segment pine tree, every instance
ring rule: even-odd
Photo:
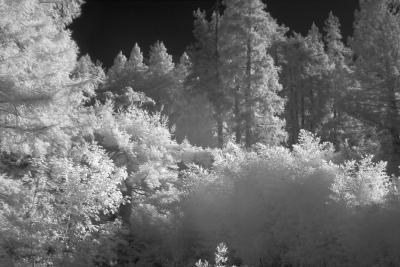
[[[143,72],[147,70],[147,66],[144,63],[144,58],[138,43],[135,43],[135,44],[131,51],[129,59],[126,64],[127,71],[130,73],[135,72]]]
[[[170,73],[174,68],[175,67],[173,61],[172,56],[168,53],[166,48],[163,42],[158,41],[150,48],[149,63],[149,70],[152,75],[159,76],[165,75]]]
[[[172,57],[168,52],[163,42],[158,41],[150,47],[148,70],[148,75],[146,78],[145,86],[143,92],[156,102],[155,110],[162,110],[163,114],[168,116],[170,121],[170,126],[172,126],[177,115],[177,110],[174,108],[178,98],[181,85],[175,71],[175,64]]]
[[[340,29],[341,25],[339,19],[331,11],[327,19],[326,19],[324,28],[325,34],[325,41],[327,49],[327,52],[333,62],[334,61],[337,65],[342,65],[342,68],[345,68],[344,64],[348,63],[349,57],[351,54],[351,50],[344,45],[343,41],[343,37]]]
[[[375,127],[384,133],[389,138],[389,143],[385,150],[389,161],[388,170],[392,173],[399,173],[398,167],[400,164],[400,137],[399,90],[400,50],[399,46],[400,40],[400,17],[398,11],[400,7],[400,1],[395,0],[367,1],[360,1],[360,9],[356,14],[356,21],[354,25],[354,36],[350,43],[355,55],[355,76],[358,82],[350,92],[348,101],[346,101],[346,111],[353,116]]]
[[[219,147],[223,147],[225,140],[225,123],[227,119],[227,114],[230,107],[229,93],[224,86],[222,80],[222,66],[221,49],[222,43],[221,22],[222,18],[219,12],[219,1],[217,1],[216,13],[214,12],[210,21],[207,20],[206,13],[198,10],[194,13],[195,18],[193,31],[196,42],[189,50],[189,54],[192,61],[192,68],[187,80],[186,86],[190,87],[193,94],[198,95],[202,98],[205,97],[210,103],[213,108],[213,116],[216,123],[216,131]]]
[[[114,63],[109,70],[107,74],[106,82],[100,89],[101,92],[100,99],[123,99],[125,94],[132,91],[140,93],[146,90],[146,86],[148,75],[148,66],[144,62],[144,58],[142,53],[138,44],[136,43],[132,49],[128,60],[121,51],[114,60]],[[120,106],[117,102],[115,106]],[[123,101],[125,107],[126,101]]]
[[[214,121],[212,114],[213,108],[204,94],[190,92],[187,86],[187,78],[191,73],[193,65],[188,54],[186,52],[181,56],[180,61],[175,70],[175,75],[179,82],[180,86],[180,96],[178,100],[175,104],[175,109],[179,110],[175,123],[175,136],[177,141],[181,142],[186,139],[193,145],[205,147],[212,147],[216,146],[215,139],[213,135]]]
[[[272,58],[267,52],[271,44],[272,38],[278,27],[276,22],[272,19],[268,13],[264,11],[265,7],[261,1],[257,0],[246,1],[242,0],[231,0],[226,2],[226,7],[222,23],[222,31],[224,35],[223,39],[227,45],[223,47],[223,53],[225,74],[225,78],[226,83],[230,83],[231,90],[235,93],[235,104],[240,110],[240,114],[234,114],[243,118],[243,124],[245,140],[245,144],[248,148],[255,143],[260,141],[268,143],[277,143],[283,140],[284,134],[282,128],[285,124],[280,120],[279,116],[283,111],[284,100],[278,96],[281,86],[278,81],[278,70]],[[241,136],[237,131],[236,135],[237,142],[240,142]],[[238,132],[241,126],[237,125]]]
[[[146,89],[144,88],[148,77],[149,68],[144,62],[144,58],[140,48],[137,42],[132,49],[130,56],[125,66],[125,71],[127,76],[126,79],[126,84],[124,84],[124,87],[131,87],[134,91],[138,92],[142,92]]]
[[[302,106],[302,116],[305,121],[303,128],[313,132],[320,131],[322,126],[327,120],[330,115],[332,102],[329,87],[327,80],[328,75],[331,69],[331,65],[329,63],[329,58],[324,49],[324,45],[321,34],[317,26],[314,23],[305,39],[305,44],[310,56],[309,61],[305,65],[305,69],[307,77],[305,87],[305,98],[300,101],[304,101],[304,106]]]
[[[341,32],[339,19],[330,12],[324,26],[326,50],[331,65],[331,69],[328,75],[329,88],[331,97],[331,115],[328,121],[324,126],[323,131],[320,135],[334,144],[337,149],[342,149],[348,142],[353,147],[358,147],[365,138],[361,137],[373,129],[370,129],[358,120],[348,115],[342,106],[348,89],[353,86],[354,80],[352,76],[353,71],[352,66],[352,51],[343,42],[343,37]]]
[[[119,93],[121,89],[122,90],[127,86],[129,86],[128,79],[128,77],[126,69],[127,59],[125,55],[124,55],[121,50],[115,58],[113,64],[107,73],[107,81],[103,89],[105,91],[109,91],[113,93]]]
[[[287,99],[287,103],[285,112],[286,126],[289,136],[288,144],[292,145],[296,143],[301,129],[305,129],[311,131],[321,133],[321,129],[328,119],[330,115],[331,98],[328,84],[326,80],[331,67],[329,63],[329,59],[324,50],[324,46],[321,35],[318,28],[313,24],[307,36],[304,37],[298,34],[280,43],[279,52],[280,56],[279,63],[282,68],[281,79],[284,89],[282,93]]]
[[[39,119],[36,113],[41,112],[36,108],[44,104],[51,104],[56,100],[64,103],[70,99],[74,90],[72,82],[69,77],[70,71],[76,63],[76,46],[70,38],[69,33],[58,25],[50,15],[55,15],[56,10],[49,14],[48,5],[32,0],[5,2],[0,7],[0,26],[3,30],[0,39],[1,46],[0,53],[0,92],[1,100],[0,123],[1,127],[26,130],[45,128],[58,122],[50,121],[46,118]],[[59,103],[52,108],[67,107]],[[58,110],[59,114],[65,111]]]
[[[83,90],[86,97],[90,98],[96,95],[95,91],[106,81],[106,75],[102,66],[100,62],[94,63],[88,54],[86,54],[79,59],[75,68],[71,73],[71,77],[75,80],[82,82],[81,86],[85,88]]]
[[[303,48],[304,46],[304,39],[301,35],[297,34],[295,36],[288,38],[285,42],[281,42],[278,49],[279,58],[278,63],[282,69],[280,80],[283,85],[283,89],[282,94],[287,100],[285,111],[286,127],[288,134],[288,143],[291,145],[296,143],[298,134],[301,129],[301,126],[299,121],[300,113],[301,82],[300,84],[302,69],[302,63],[308,57]]]

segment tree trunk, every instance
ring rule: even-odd
[[[303,94],[301,97],[301,116],[300,121],[301,129],[305,129],[305,100]]]
[[[237,144],[241,144],[242,132],[242,120],[240,112],[240,97],[239,92],[240,88],[238,85],[235,90],[234,101],[234,108],[235,126],[235,136],[236,142]]]
[[[400,174],[399,170],[400,162],[400,134],[398,130],[393,128],[390,132],[391,136],[391,139],[392,147],[390,155],[390,159],[388,163],[387,170],[389,174],[393,174],[397,176]]]
[[[286,126],[290,135],[289,138],[289,144],[288,144],[290,147],[296,143],[297,141],[299,130],[298,109],[299,106],[298,101],[298,97],[296,89],[297,89],[296,86],[294,70],[290,68],[290,76],[288,84],[289,84],[289,102],[286,107],[288,111],[289,115],[289,121],[287,122],[287,126]]]
[[[252,83],[251,78],[252,56],[251,38],[249,36],[247,44],[247,51],[246,72],[246,78],[247,84],[245,90],[245,95],[244,99],[245,103],[245,144],[247,148],[251,147],[253,140],[252,136],[253,116],[252,112],[251,93],[251,87]]]
[[[396,89],[398,85],[397,77],[396,79],[395,77],[389,86],[389,101],[390,111],[388,115],[390,116],[390,124],[391,122],[390,132],[392,144],[392,148],[390,152],[390,159],[388,163],[387,170],[389,174],[394,174],[397,176],[399,175],[400,157],[400,126],[398,125],[399,121],[399,112],[396,99]]]
[[[317,119],[317,114],[315,114],[315,108],[314,93],[312,87],[310,90],[310,113],[310,126],[309,130],[312,132],[315,132],[315,126],[317,123],[316,117]]]
[[[299,98],[298,88],[294,87],[293,92],[293,100],[294,98],[293,107],[293,127],[292,144],[290,145],[293,145],[297,143],[300,130],[301,129],[299,116],[300,116],[301,102]]]
[[[216,5],[216,12],[215,35],[215,66],[217,85],[218,94],[219,96],[223,96],[223,90],[221,85],[220,64],[219,41],[219,14],[220,2],[221,1],[217,0]],[[223,131],[224,125],[223,112],[223,108],[221,107],[222,103],[219,103],[216,112],[217,126],[218,146],[219,148],[223,148],[224,144],[224,135]]]
[[[218,143],[218,147],[223,149],[224,143],[223,126],[224,122],[222,114],[217,114],[217,129]]]

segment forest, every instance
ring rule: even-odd
[[[306,35],[295,33],[272,17],[262,0],[222,0],[213,12],[194,11],[193,26],[194,43],[188,45],[185,53],[175,62],[162,41],[156,42],[145,56],[138,44],[133,44],[130,55],[116,54],[113,66],[107,69],[87,55],[81,55],[68,27],[80,14],[83,0],[0,0],[0,267],[81,266],[226,267],[236,266],[289,267],[400,267],[400,187],[400,0],[360,0],[359,9],[355,10],[354,33],[347,41],[343,40],[339,19],[332,12],[321,29],[314,24]]]

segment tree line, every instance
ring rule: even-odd
[[[158,42],[152,46],[146,64],[138,44],[134,46],[128,60],[121,52],[115,59],[114,64],[107,73],[107,81],[101,89],[113,93],[127,87],[144,93],[156,101],[170,119],[169,126],[175,126],[175,135],[178,141],[186,138],[195,145],[221,148],[230,139],[249,148],[256,143],[281,144],[290,147],[297,142],[299,131],[303,129],[316,133],[325,141],[332,142],[337,150],[353,155],[373,152],[377,157],[389,161],[389,173],[398,174],[399,141],[398,118],[397,57],[398,15],[395,3],[361,1],[354,25],[354,36],[345,44],[341,32],[339,19],[330,13],[321,31],[314,23],[306,36],[291,32],[272,18],[261,1],[227,1],[223,4],[217,1],[217,8],[211,15],[197,9],[195,16],[193,32],[196,42],[189,46],[179,62],[174,64],[163,43]],[[379,18],[376,22],[370,18]]]

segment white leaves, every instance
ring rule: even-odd
[[[228,256],[227,258],[228,252],[228,248],[225,243],[219,243],[216,249],[215,256],[215,263],[214,267],[228,267],[227,263],[228,261]],[[211,267],[213,266],[209,264],[207,260],[201,260],[201,259],[196,262],[195,267]],[[231,266],[234,267],[236,266]]]
[[[228,260],[227,256],[228,252],[228,249],[225,243],[220,243],[217,247],[215,255],[215,267],[226,267],[227,262]]]
[[[345,163],[341,168],[341,171],[336,175],[335,182],[332,186],[332,189],[338,197],[344,200],[350,206],[360,205],[379,204],[384,202],[390,190],[390,178],[386,172],[386,162],[373,163],[373,156],[368,156],[358,162],[353,160]]]
[[[293,153],[299,158],[312,164],[317,161],[324,160],[328,161],[333,157],[334,149],[332,144],[327,142],[321,143],[321,139],[314,134],[305,130],[301,130],[299,136],[299,143],[293,146]]]
[[[378,225],[386,225],[388,216],[398,207],[398,195],[391,189],[384,162],[373,163],[372,157],[366,157],[359,162],[351,161],[342,166],[329,162],[333,152],[331,143],[320,143],[320,139],[313,134],[302,131],[299,144],[294,147],[292,152],[281,147],[257,146],[255,152],[246,152],[231,146],[215,157],[213,172],[207,175],[216,179],[201,179],[208,182],[199,186],[189,195],[185,215],[194,217],[195,223],[190,225],[199,232],[205,242],[211,243],[222,239],[227,241],[239,257],[247,264],[258,265],[260,258],[267,266],[277,258],[289,264],[318,266],[321,262],[332,263],[333,266],[367,266],[354,264],[355,260],[346,265],[346,255],[362,253],[351,245],[363,247],[368,230],[374,228],[372,240],[384,240],[384,236],[379,235]],[[377,257],[384,255],[385,245],[380,243],[375,245],[381,254]],[[360,220],[377,216],[373,221],[366,221],[360,226]],[[207,266],[207,262],[197,262],[201,266]],[[390,200],[394,195],[396,200]]]

